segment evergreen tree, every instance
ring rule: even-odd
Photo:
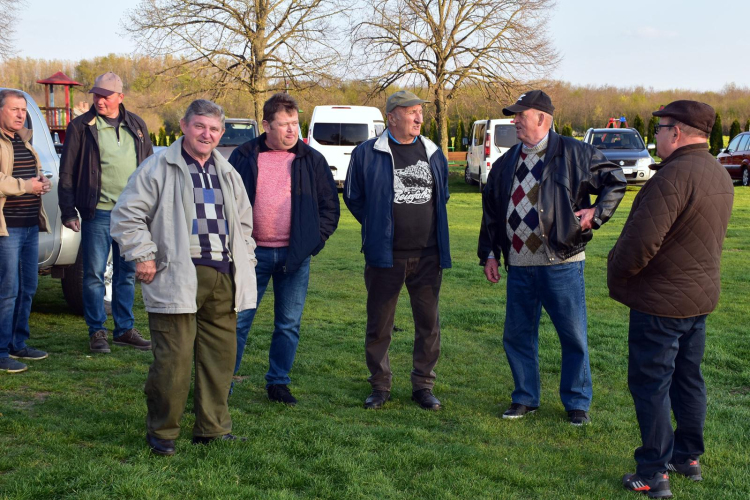
[[[749,118],[746,122],[745,127],[745,131],[750,131],[750,120]]]
[[[655,129],[655,127],[658,123],[658,117],[652,116],[650,120],[649,121],[647,133],[647,143],[652,144],[650,143],[654,143]]]
[[[633,128],[634,128],[638,131],[642,138],[646,135],[645,123],[639,114],[636,114],[636,115],[633,121]]]
[[[561,134],[562,136],[573,137],[573,133],[572,126],[569,124],[565,124],[562,129]]]
[[[711,154],[715,156],[719,154],[719,153],[723,147],[723,129],[720,114],[716,112],[716,117],[715,122],[710,135],[709,141]]]
[[[174,131],[169,135],[169,145],[173,144],[177,139],[175,134]]]
[[[451,138],[456,136],[452,133],[452,124],[449,116],[446,118],[447,126],[447,135],[448,139],[447,143],[449,148],[454,147],[456,143],[452,142]]]
[[[149,135],[152,145],[156,146],[158,145],[156,136],[154,132],[152,131],[148,133],[150,134]]]
[[[466,136],[465,126],[463,121],[460,117],[456,129],[456,142],[457,140],[456,149],[459,151],[465,151],[468,149],[463,145],[463,140]]]
[[[558,132],[560,132],[559,123],[555,120],[553,120],[553,129]],[[561,133],[561,135],[565,135],[563,134]]]
[[[301,129],[302,137],[305,138],[308,136],[309,130],[309,122],[307,121],[305,121],[301,123]]]
[[[430,121],[429,139],[436,144],[439,144],[439,135],[438,133],[436,120],[433,117]]]
[[[168,146],[167,141],[167,135],[164,127],[160,127],[159,129],[158,136],[158,141],[160,146]]]
[[[738,119],[736,119],[731,123],[729,133],[729,141],[731,142],[732,139],[741,132],[741,127],[740,123]]]

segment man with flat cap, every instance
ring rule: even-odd
[[[446,204],[449,198],[447,160],[441,149],[420,133],[423,117],[422,104],[428,102],[407,91],[398,91],[387,98],[386,109],[388,125],[384,133],[361,144],[353,151],[344,188],[344,201],[353,215],[362,225],[362,249],[366,264],[364,276],[367,293],[367,317],[365,352],[372,392],[363,405],[368,409],[380,409],[390,398],[392,376],[388,354],[398,298],[404,283],[409,293],[415,326],[415,336],[411,377],[412,399],[424,409],[439,410],[442,404],[432,393],[436,375],[434,371],[440,352],[440,330],[438,305],[443,269],[451,267]]]
[[[478,255],[486,277],[492,284],[500,280],[498,259],[502,255],[507,276],[506,314],[503,343],[515,384],[510,407],[501,416],[506,419],[519,419],[540,407],[540,381],[538,357],[539,324],[542,306],[547,312],[560,338],[562,357],[560,396],[571,425],[583,425],[590,421],[589,410],[592,398],[592,383],[587,344],[587,319],[584,278],[585,248],[596,230],[611,217],[625,193],[626,181],[621,169],[608,161],[596,148],[575,139],[561,136],[551,130],[554,107],[548,95],[539,89],[523,93],[514,104],[503,109],[505,116],[514,115],[517,136],[520,141],[493,164],[483,195],[483,214],[478,247]]]
[[[105,287],[104,277],[111,249],[113,266],[112,287],[112,314],[114,322],[113,339],[114,344],[142,350],[151,350],[151,345],[134,326],[133,306],[135,291],[135,262],[127,262],[122,258],[118,244],[112,241],[110,230],[110,215],[130,176],[142,161],[154,152],[146,125],[142,119],[123,107],[123,83],[119,76],[110,71],[98,77],[89,93],[93,94],[93,104],[89,111],[71,121],[67,128],[61,159],[58,195],[62,223],[71,230],[81,233],[81,249],[83,268],[83,313],[88,328],[90,352],[109,353],[108,331],[105,325],[107,318],[104,305]]]
[[[706,413],[706,390],[700,367],[704,351],[706,316],[716,308],[720,292],[720,257],[733,202],[733,184],[725,169],[708,151],[707,139],[714,124],[715,112],[711,106],[695,101],[679,100],[652,114],[660,119],[656,128],[657,152],[663,161],[654,167],[657,171],[636,196],[620,237],[608,256],[608,285],[611,297],[630,307],[628,383],[634,402],[643,444],[635,450],[636,472],[623,477],[624,488],[648,493],[650,497],[658,498],[670,496],[668,470],[698,481],[702,479],[699,457],[704,453],[703,430]],[[672,429],[670,408],[676,420],[676,431]]]

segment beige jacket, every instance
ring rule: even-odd
[[[14,154],[12,142],[3,132],[0,132],[0,236],[8,236],[8,233],[3,211],[7,196],[19,196],[27,193],[31,191],[31,179],[25,180],[13,177]],[[41,163],[38,156],[32,147],[29,142],[32,136],[32,131],[23,127],[18,133],[19,137],[24,141],[25,145],[35,158],[38,175],[41,170]],[[39,219],[39,231],[50,232],[48,220],[43,204],[40,204]]]
[[[111,214],[111,236],[119,244],[121,255],[128,261],[142,262],[155,259],[156,273],[153,282],[141,285],[145,309],[149,312],[167,314],[196,313],[197,277],[190,253],[190,238],[192,222],[196,216],[192,185],[188,168],[181,154],[182,137],[167,149],[147,158],[130,178]],[[235,308],[236,312],[256,308],[257,292],[255,269],[255,242],[252,237],[252,208],[239,173],[215,150],[213,157],[223,195],[225,214],[229,227],[229,243],[235,287]]]

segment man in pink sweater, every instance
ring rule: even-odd
[[[263,109],[263,126],[265,133],[235,149],[228,160],[241,175],[253,208],[253,237],[256,242],[258,307],[270,280],[273,279],[274,303],[274,326],[269,355],[269,368],[265,377],[268,396],[271,401],[294,405],[297,401],[288,389],[289,377],[299,341],[301,319],[308,287],[310,259],[320,251],[337,226],[340,214],[338,193],[329,167],[323,155],[299,140],[298,104],[289,94],[277,93],[267,100]],[[235,373],[239,370],[248,334],[257,309],[239,312],[237,320],[237,353]]]

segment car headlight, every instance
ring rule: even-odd
[[[652,158],[648,157],[650,158],[639,158],[636,164],[639,167],[646,167],[646,168],[653,163],[653,162]]]

